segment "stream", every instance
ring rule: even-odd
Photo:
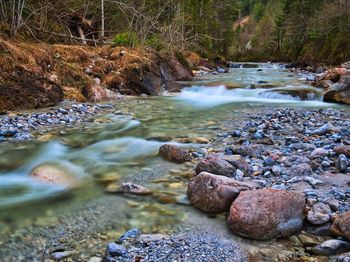
[[[287,72],[281,64],[252,64],[247,68],[231,68],[229,73],[199,77],[179,94],[166,94],[161,97],[128,97],[115,103],[118,113],[112,114],[97,115],[95,121],[82,126],[52,129],[52,138],[47,141],[33,141],[19,144],[11,143],[0,143],[0,245],[7,242],[8,238],[20,233],[23,228],[38,228],[60,223],[62,217],[75,217],[88,209],[106,207],[97,216],[98,225],[84,226],[77,219],[70,223],[83,230],[97,232],[113,231],[120,233],[133,227],[137,227],[147,233],[170,232],[190,217],[192,212],[186,201],[186,192],[188,176],[193,171],[193,163],[178,165],[164,161],[158,155],[159,146],[166,143],[172,143],[182,147],[198,150],[206,145],[196,143],[199,138],[209,139],[234,127],[234,123],[227,124],[228,120],[243,121],[246,116],[277,107],[346,108],[341,106],[322,102],[322,90],[313,87],[303,81],[309,76]],[[73,189],[41,182],[29,175],[34,168],[44,165],[55,166],[73,178],[80,185]],[[105,189],[112,185],[131,181],[151,189],[155,194],[145,197],[135,197],[105,194]],[[30,246],[27,239],[19,237],[20,246]],[[34,237],[44,233],[33,233]],[[91,218],[92,223],[97,220]]]

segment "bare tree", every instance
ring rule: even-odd
[[[10,1],[4,0],[0,0],[0,4],[1,12],[0,20],[5,24],[9,25],[11,35],[16,35],[18,31],[23,25],[23,12],[26,4],[26,0],[14,0]]]

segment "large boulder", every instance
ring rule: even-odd
[[[346,212],[342,214],[337,216],[332,225],[331,230],[335,235],[343,237],[348,239],[349,241],[350,239],[350,212]]]
[[[202,172],[208,172],[213,174],[225,176],[230,177],[234,176],[236,170],[235,166],[234,166],[227,161],[221,158],[213,158],[209,157],[211,158],[206,158],[199,162],[196,167],[195,170],[196,174],[198,174]]]
[[[324,101],[327,102],[333,102],[337,103],[350,104],[350,72],[347,73],[341,76],[341,78],[339,82],[335,84],[330,86],[331,87],[327,89],[323,95],[324,95]]]
[[[192,205],[206,212],[212,213],[216,213],[225,211],[229,209],[231,204],[241,191],[251,190],[257,187],[252,184],[245,183],[237,181],[233,179],[222,176],[220,176],[205,172],[203,172],[191,178],[189,182],[187,194],[190,201]]]
[[[164,144],[166,145],[162,145],[159,150],[159,155],[166,160],[171,162],[178,163],[183,163],[189,161],[191,161],[191,157],[187,150],[181,148],[174,145]]]
[[[262,240],[287,237],[301,230],[303,223],[305,203],[305,199],[303,194],[298,192],[290,192],[282,190],[264,189],[259,190],[241,192],[237,199],[233,203],[231,207],[228,219],[228,225],[231,230],[237,234],[245,237]]]

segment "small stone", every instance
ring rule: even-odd
[[[140,234],[141,236],[141,231],[137,228],[132,228],[132,229],[126,232],[119,238],[119,242],[122,242],[126,240],[131,238],[135,238],[139,236]]]
[[[72,251],[56,251],[58,252],[54,252],[51,254],[51,258],[56,261],[59,261],[70,256],[74,254],[74,252]]]
[[[331,256],[350,251],[350,242],[348,242],[336,239],[331,239],[333,240],[328,240],[318,245],[311,249],[312,253],[319,255]]]
[[[298,238],[303,245],[308,246],[314,246],[320,244],[320,242],[317,237],[311,235],[306,233],[303,233],[298,235]]]
[[[239,181],[242,181],[244,176],[244,174],[239,168],[238,170],[237,168],[236,173],[235,179]]]
[[[347,158],[346,155],[342,154],[340,154],[338,158],[337,165],[338,169],[342,172],[345,173],[347,170],[349,163]]]
[[[114,185],[106,189],[107,193],[126,194],[145,195],[149,195],[153,193],[152,191],[143,186],[131,183],[124,183],[119,186],[120,187],[115,188]]]
[[[191,157],[189,153],[185,150],[174,145],[165,144],[167,145],[162,145],[159,150],[159,155],[165,159],[171,162],[178,163],[182,163],[186,162],[191,161]]]
[[[316,179],[310,176],[308,176],[304,178],[304,181],[308,183],[312,186],[314,187],[319,185],[323,185],[324,183],[323,181]]]
[[[303,163],[292,167],[290,170],[290,175],[293,176],[311,176],[313,173],[312,169],[310,165],[306,163]]]
[[[311,135],[324,135],[328,133],[336,132],[339,130],[332,125],[333,124],[328,123],[319,128],[315,130],[310,132]]]
[[[317,148],[309,155],[309,159],[312,159],[323,158],[329,155],[329,151],[325,149],[321,148]]]
[[[127,249],[122,245],[117,244],[113,242],[108,244],[107,243],[106,252],[106,256],[111,256],[113,257],[122,256],[126,255],[127,251]]]
[[[327,204],[319,202],[313,206],[312,206],[311,210],[308,211],[307,216],[308,221],[315,225],[320,225],[325,224],[330,221],[332,212],[330,208]]]
[[[335,235],[343,237],[348,239],[349,241],[350,239],[350,212],[346,212],[342,214],[337,216],[335,219],[331,228],[331,230]]]

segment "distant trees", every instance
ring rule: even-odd
[[[23,23],[23,13],[25,8],[26,2],[26,0],[10,0],[12,1],[4,0],[0,0],[0,12],[1,10],[0,20],[3,24],[7,24],[9,27],[10,33],[11,35],[15,35],[20,28],[22,27]]]

